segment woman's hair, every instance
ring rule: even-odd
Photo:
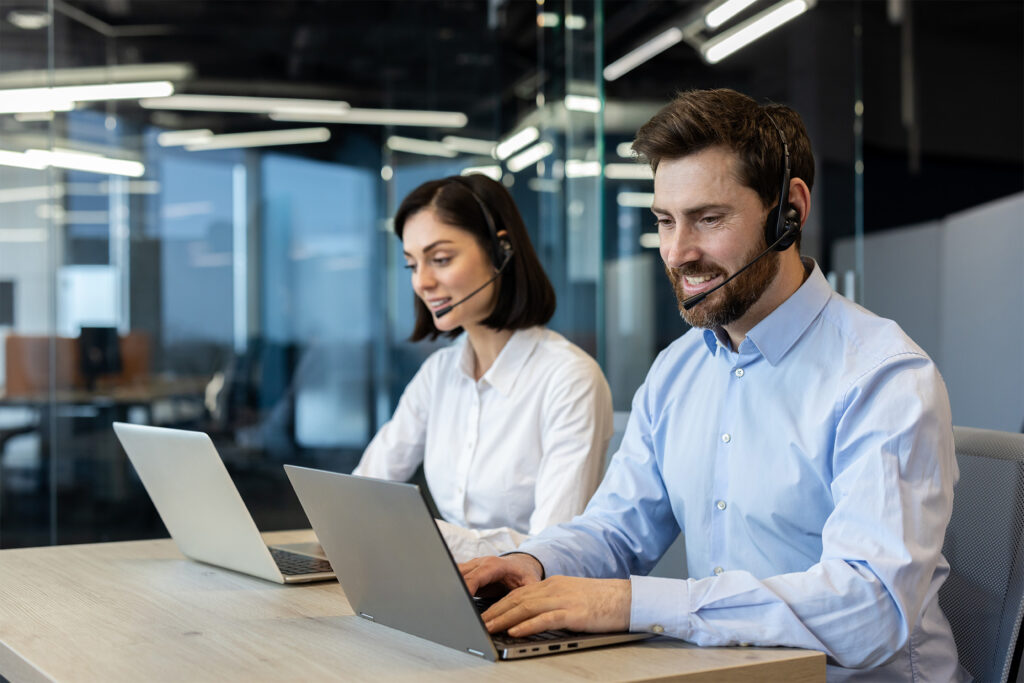
[[[484,175],[475,174],[464,176],[453,176],[424,183],[411,192],[403,201],[394,217],[394,231],[401,240],[407,220],[424,209],[431,209],[442,222],[472,233],[497,270],[504,259],[504,252],[497,242],[497,233],[502,231],[513,252],[508,263],[496,282],[497,296],[494,310],[481,324],[496,330],[517,330],[547,323],[554,314],[556,303],[555,292],[533,248],[521,216],[511,196],[504,186]],[[442,334],[453,338],[462,332],[462,327],[443,333],[435,327],[432,314],[417,295],[415,299],[416,323],[409,340],[435,339]],[[485,212],[490,214],[494,232],[489,224]]]

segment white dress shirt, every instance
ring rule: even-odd
[[[393,418],[378,431],[353,474],[392,480],[407,480],[421,463],[432,495],[444,520],[438,523],[457,561],[514,550],[526,537],[581,513],[599,484],[613,427],[610,389],[598,365],[590,356],[557,333],[539,326],[514,332],[488,371],[478,380],[473,379],[474,355],[465,335],[429,357],[404,391]]]

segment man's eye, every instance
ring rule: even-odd
[[[701,223],[705,225],[713,225],[718,223],[722,216],[714,215],[712,216],[706,216],[701,219]]]

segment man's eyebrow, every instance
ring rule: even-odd
[[[731,210],[731,206],[724,204],[709,203],[685,209],[680,213],[687,215],[691,215],[703,213],[710,210],[727,211]],[[652,205],[651,211],[656,214],[671,214],[669,210],[663,209]]]
[[[441,239],[434,242],[426,246],[421,252],[425,254],[428,253],[432,250],[443,244],[448,244],[452,243],[452,240],[445,239]],[[403,254],[406,256],[412,256],[408,251],[403,250]]]

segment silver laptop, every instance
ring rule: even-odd
[[[303,583],[334,579],[335,575],[316,543],[270,547],[266,545],[211,440],[206,433],[114,422],[114,430],[166,527],[182,553],[191,559],[280,583]]]
[[[550,631],[526,639],[487,633],[479,614],[490,603],[470,595],[417,486],[391,482],[286,465],[285,470],[355,613],[364,618],[490,660],[524,658],[650,638],[650,633],[591,634]]]

